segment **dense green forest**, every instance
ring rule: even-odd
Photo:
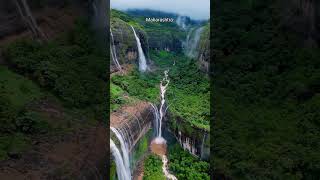
[[[107,79],[106,72],[107,62],[105,56],[106,51],[99,48],[95,41],[94,33],[90,30],[87,20],[80,19],[72,31],[62,34],[57,38],[46,43],[42,43],[29,39],[21,39],[3,48],[3,54],[6,61],[6,65],[0,65],[0,160],[4,160],[10,157],[20,156],[22,152],[32,148],[31,144],[34,137],[41,136],[48,137],[69,132],[77,127],[95,123],[106,118],[106,93]],[[61,113],[58,118],[50,114],[53,108],[55,113]]]
[[[307,47],[303,45],[303,36],[289,28],[286,24],[290,18],[285,18],[281,10],[289,7],[291,3],[282,6],[274,0],[258,1],[245,1],[229,0],[216,2],[213,9],[214,21],[212,25],[213,38],[214,66],[213,90],[215,118],[212,129],[213,141],[213,154],[212,158],[214,173],[217,178],[228,177],[234,179],[320,179],[320,173],[320,97],[319,93],[320,87],[320,49],[316,47]]]
[[[170,110],[174,116],[179,116],[186,120],[190,125],[208,130],[210,129],[209,124],[210,107],[209,98],[209,87],[208,78],[200,72],[192,60],[180,54],[169,53],[165,51],[156,52],[155,50],[150,53],[152,59],[158,66],[157,71],[146,74],[139,74],[136,68],[131,74],[124,76],[116,75],[111,78],[112,83],[111,86],[111,101],[114,102],[113,107],[119,107],[118,105],[124,104],[127,102],[121,95],[128,94],[132,97],[142,100],[146,100],[151,102],[158,103],[159,91],[159,83],[162,78],[164,70],[170,67],[169,75],[171,80],[170,89],[168,93],[168,100],[170,104]],[[175,66],[172,66],[173,62],[173,58],[177,62]]]
[[[160,157],[156,155],[152,154],[147,157],[147,158],[144,162],[144,173],[143,180],[164,180],[166,179],[164,175],[163,176],[162,167],[162,162]]]
[[[197,158],[186,152],[177,144],[173,146],[169,147],[169,160],[170,162],[169,167],[171,171],[175,174],[178,179],[189,180],[209,180],[210,178],[210,167],[209,163],[205,161],[201,161]]]

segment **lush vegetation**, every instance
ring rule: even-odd
[[[172,113],[174,118],[179,118],[179,117],[183,119],[194,127],[209,130],[210,128],[210,123],[209,119],[210,113],[210,105],[209,98],[210,96],[209,79],[206,75],[199,70],[195,61],[195,60],[188,58],[181,54],[170,53],[165,51],[151,51],[151,58],[159,68],[158,73],[163,76],[163,71],[169,68],[169,76],[170,82],[167,93],[168,103],[169,109]]]
[[[189,180],[209,180],[210,178],[210,166],[208,162],[202,161],[201,161],[197,158],[186,152],[181,148],[179,144],[176,144],[172,146],[169,146],[169,151],[168,155],[169,161],[169,168],[178,179]]]
[[[164,180],[166,179],[164,175],[163,176],[162,167],[162,161],[160,157],[152,154],[153,155],[149,155],[147,159],[144,162],[144,173],[143,180]]]
[[[138,142],[135,146],[134,151],[132,153],[132,162],[133,166],[136,165],[139,160],[144,158],[146,153],[148,153],[149,148],[149,144],[151,137],[152,139],[153,131],[151,130],[149,130]]]
[[[64,101],[66,106],[85,109],[85,107],[95,112],[100,116],[105,113],[105,109],[104,105],[106,100],[106,90],[106,71],[107,63],[104,52],[98,48],[95,42],[93,34],[88,28],[88,24],[79,20],[76,28],[71,32],[60,39],[48,43],[44,45],[33,41],[27,40],[18,41],[10,45],[5,52],[6,59],[17,72],[32,79],[43,88],[52,92]]]
[[[112,106],[117,107],[122,104],[120,93],[124,91],[130,95],[130,97],[134,97],[141,100],[145,100],[151,102],[159,103],[159,84],[164,75],[163,71],[169,68],[169,76],[170,82],[168,92],[167,90],[168,103],[170,111],[174,115],[173,118],[182,118],[192,126],[204,129],[209,130],[209,117],[210,113],[209,111],[210,107],[209,99],[210,93],[208,77],[199,70],[194,60],[189,59],[183,55],[179,54],[169,53],[165,51],[149,51],[152,59],[158,67],[156,71],[146,74],[142,74],[135,70],[128,75],[123,76],[119,75],[113,76],[111,80],[113,84],[111,93],[119,96],[111,96],[111,101],[116,103]],[[175,66],[172,65],[175,61]]]
[[[8,66],[0,65],[0,160],[11,158],[19,158],[22,152],[30,148],[32,140],[43,136],[50,136],[60,132],[64,133],[77,127],[96,122],[91,120],[100,120],[106,111],[106,90],[106,72],[107,62],[105,59],[105,55],[94,42],[93,35],[85,22],[79,21],[73,31],[62,35],[58,39],[49,41],[46,45],[28,39],[20,40],[11,44],[4,49],[4,56]]]
[[[159,91],[159,87],[156,86],[159,84],[159,79],[156,74],[140,74],[137,69],[135,69],[129,74],[124,76],[120,75],[114,75],[111,79],[112,83],[118,87],[120,87],[117,92],[122,91],[126,92],[131,97],[133,97],[141,100],[145,100],[151,102],[156,102],[157,99],[158,101]],[[118,96],[116,96],[111,98],[116,99],[120,97]],[[118,104],[122,104],[115,101]]]
[[[6,67],[0,66],[0,135],[0,160],[6,159],[10,156],[16,156],[30,146],[30,138],[23,134],[40,134],[48,130],[48,124],[40,119],[38,114],[34,112],[25,111],[28,104],[34,101],[38,100],[45,95],[40,91],[39,87],[29,80],[8,70]]]
[[[215,17],[213,32],[213,40],[215,56],[214,99],[216,118],[212,132],[214,136],[213,159],[215,172],[217,176],[221,175],[230,177],[234,179],[320,179],[320,127],[319,123],[320,117],[319,111],[320,103],[319,89],[320,85],[320,54],[319,48],[304,48],[301,43],[304,38],[284,27],[284,23],[279,13],[275,10],[276,4],[273,0],[261,1],[240,1],[233,0],[217,3],[214,9]]]

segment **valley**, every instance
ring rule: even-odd
[[[148,179],[209,179],[210,134],[210,108],[209,69],[202,66],[208,67],[209,59],[209,42],[205,41],[209,36],[209,21],[196,21],[184,22],[184,28],[175,22],[170,23],[150,22],[144,20],[148,17],[162,18],[167,17],[177,19],[178,15],[157,12],[157,17],[150,11],[144,12],[139,10],[125,12],[111,9],[111,23],[110,32],[112,37],[111,48],[112,54],[110,67],[111,75],[111,115],[110,124],[120,132],[116,138],[117,133],[111,132],[111,140],[114,144],[114,150],[111,157],[113,164],[111,168],[111,179]],[[120,121],[115,115],[123,117]],[[201,29],[195,32],[191,29]],[[139,104],[145,104],[142,109]]]

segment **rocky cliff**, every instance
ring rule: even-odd
[[[126,22],[119,18],[113,17],[112,17],[110,21],[111,30],[113,35],[114,42],[109,43],[114,43],[115,48],[116,50],[116,54],[118,58],[120,65],[125,64],[138,64],[138,60],[139,56],[138,52],[137,43],[135,38],[134,33],[129,23]],[[141,42],[142,48],[147,58],[148,56],[148,39],[146,34],[141,28],[134,26],[136,32],[139,37]],[[110,68],[114,69],[113,64],[112,62]]]

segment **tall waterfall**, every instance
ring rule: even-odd
[[[110,128],[117,138],[119,140],[121,148],[122,155],[112,140],[110,138],[110,144],[112,151],[114,157],[115,157],[117,172],[117,174],[119,178],[119,180],[127,180],[131,179],[130,161],[129,158],[129,146],[127,142],[126,142],[123,134],[119,132],[116,128],[112,127],[110,127]]]
[[[141,46],[141,43],[139,38],[136,33],[134,28],[132,27],[134,26],[131,26],[132,30],[133,30],[134,34],[137,44],[139,56],[139,71],[141,72],[145,72],[147,69],[147,65],[145,56],[143,50]]]
[[[189,57],[193,58],[197,56],[198,52],[197,53],[197,48],[200,40],[201,34],[203,30],[203,27],[201,27],[195,30],[193,29],[191,29],[188,34],[186,41],[184,45],[185,45],[184,50],[185,50],[185,54]]]
[[[165,102],[165,94],[170,81],[169,82],[168,75],[169,70],[165,70],[164,73],[165,76],[164,77],[160,83],[160,89],[161,103],[159,111],[159,116],[160,114],[159,121],[159,133],[158,137],[162,137],[162,120],[165,114],[164,108]]]
[[[166,112],[167,108],[165,110],[165,95],[167,88],[169,84],[168,74],[169,70],[165,70],[163,79],[160,82],[160,91],[161,103],[159,109],[154,105],[152,104],[154,114],[155,118],[154,122],[155,126],[155,131],[157,136],[151,143],[151,152],[154,146],[156,150],[157,149],[162,146],[160,149],[166,148],[166,141],[162,136],[162,120]],[[162,152],[154,152],[157,154],[161,156],[163,165],[162,170],[166,179],[173,180],[177,180],[177,179],[174,175],[169,172],[168,167],[168,159],[166,155],[161,153]]]
[[[112,45],[110,46],[111,54],[114,64],[116,65],[119,71],[123,71],[122,70],[120,63],[118,61],[116,50],[115,44],[114,42],[114,38],[111,28],[110,29],[111,39]]]
[[[110,140],[110,148],[116,164],[116,168],[117,174],[119,180],[131,180],[131,176],[130,173],[128,173],[126,168],[125,165],[124,161],[119,150],[111,138]]]
[[[165,141],[162,137],[162,120],[165,115],[166,111],[165,106],[165,94],[170,81],[169,82],[168,75],[169,70],[165,70],[164,73],[164,77],[160,82],[160,93],[161,103],[159,109],[155,106],[156,105],[151,104],[153,108],[154,118],[155,118],[154,122],[156,135],[157,136],[156,141],[158,141],[158,143],[163,143],[161,142]]]

